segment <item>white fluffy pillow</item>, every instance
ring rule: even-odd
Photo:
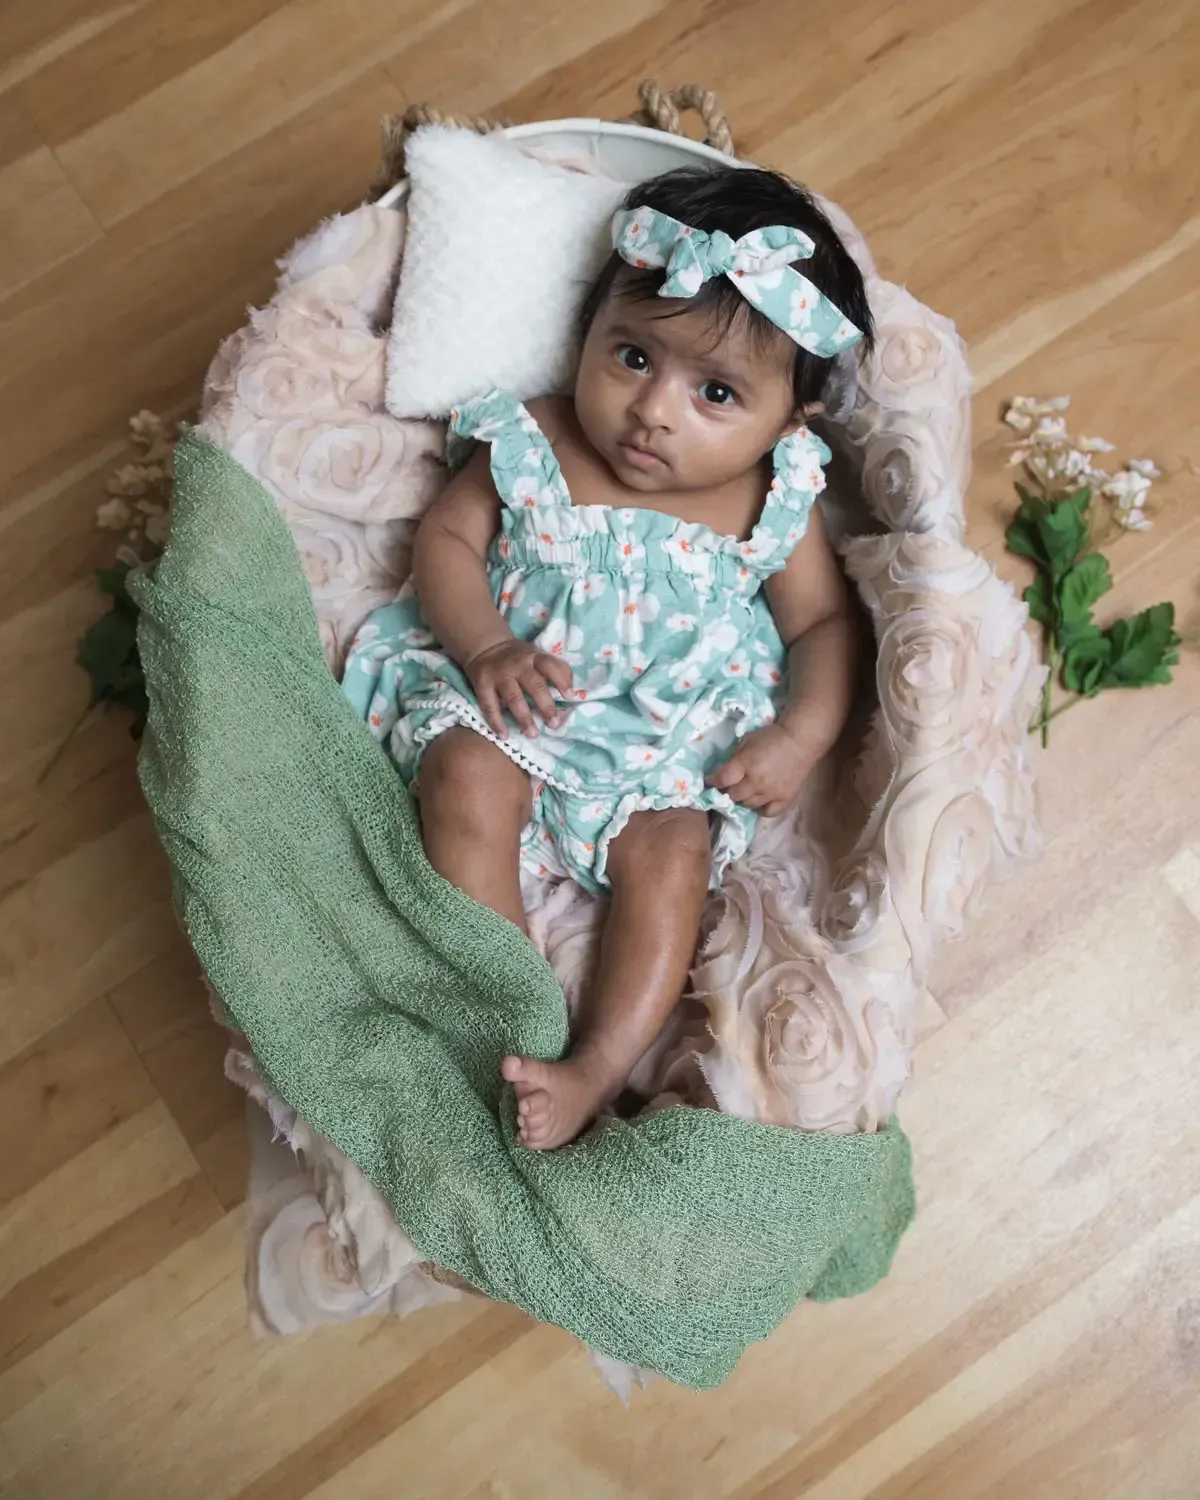
[[[628,189],[627,184],[573,172],[532,159],[502,139],[434,125],[417,131],[405,147],[410,187],[408,229],[388,349],[386,406],[397,417],[443,416],[470,397],[498,385],[523,400],[566,388],[577,356],[576,319],[585,293],[610,251],[609,222]]]

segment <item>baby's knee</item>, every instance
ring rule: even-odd
[[[498,747],[470,729],[460,726],[441,735],[428,747],[422,759],[418,781],[418,792],[423,814],[477,825],[528,820],[530,799],[528,776],[505,755]]]
[[[631,875],[662,879],[675,875],[689,879],[702,873],[706,879],[711,859],[711,843],[707,813],[695,808],[673,808],[657,811],[643,811],[632,814],[626,826],[609,847],[608,868],[610,879],[619,880]]]

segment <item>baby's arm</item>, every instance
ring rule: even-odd
[[[857,626],[845,580],[826,536],[819,509],[813,507],[807,532],[791,553],[786,567],[766,580],[766,596],[789,656],[789,699],[777,722],[744,738],[730,759],[708,779],[711,785],[727,791],[738,802],[772,816],[784,810],[799,793],[810,772],[837,740],[852,705],[856,674]]]
[[[502,711],[506,708],[529,737],[537,735],[527,699],[531,699],[546,722],[553,723],[559,717],[548,683],[567,693],[573,679],[569,665],[515,638],[493,600],[485,563],[487,550],[500,525],[500,503],[491,480],[487,450],[480,447],[427,511],[418,529],[413,558],[413,579],[425,621],[446,652],[461,666],[471,682],[488,724],[500,738],[508,737]]]

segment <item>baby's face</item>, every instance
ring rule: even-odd
[[[712,314],[704,309],[679,313],[675,299],[633,300],[610,294],[597,312],[584,344],[575,392],[576,413],[587,438],[627,488],[646,493],[712,489],[751,470],[783,435],[800,424],[803,415],[795,411],[792,380],[795,346],[783,335],[765,342],[756,340],[743,319],[737,319],[724,337],[717,339]]]

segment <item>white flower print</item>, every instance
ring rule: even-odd
[[[506,579],[497,600],[498,607],[502,613],[519,606],[523,601],[526,590],[525,583],[522,577],[518,574]]]
[[[603,574],[593,573],[579,576],[572,585],[571,598],[572,603],[578,605],[595,600],[605,593],[607,586],[607,581]]]
[[[649,744],[640,744],[626,747],[625,754],[625,766],[630,769],[642,769],[655,767],[660,764],[667,754],[666,750]]]
[[[372,734],[379,740],[384,740],[397,720],[398,714],[396,707],[389,704],[388,699],[380,693],[376,693],[371,700],[368,712],[368,723]]]
[[[783,670],[777,665],[768,661],[760,661],[753,666],[753,678],[771,687],[781,683],[783,676]]]
[[[657,788],[660,792],[677,797],[697,797],[702,789],[700,779],[693,770],[685,766],[668,767],[662,770],[658,779]]]
[[[782,284],[784,272],[783,268],[777,268],[772,270],[760,271],[753,274],[740,274],[737,279],[737,285],[747,299],[756,305],[761,305],[763,293],[775,290]]]
[[[576,713],[591,716],[603,711],[603,698],[614,696],[616,691],[610,684],[610,673],[602,666],[592,666],[582,677],[576,673],[572,688],[565,694],[565,701],[574,707]]]
[[[619,248],[623,258],[642,268],[663,266],[666,262],[666,255],[654,240],[652,232],[653,222],[648,216],[635,216],[626,221],[620,231]]]
[[[601,646],[594,654],[594,659],[600,662],[614,663],[620,660],[622,654],[620,645],[615,643],[608,643]]]
[[[649,659],[641,649],[635,646],[629,649],[626,655],[626,661],[629,668],[636,676],[640,676],[647,668],[649,664]]]
[[[693,692],[703,684],[705,677],[704,666],[711,654],[701,643],[679,661],[672,663],[668,670],[668,675],[679,691],[687,693]]]
[[[705,640],[712,651],[722,654],[732,650],[739,642],[741,635],[733,621],[728,619],[723,619],[706,631]]]
[[[641,590],[640,585],[626,590],[621,590],[618,629],[622,641],[627,644],[639,644],[644,638],[644,624],[656,620],[662,605],[656,595]]]
[[[620,561],[625,571],[630,571],[646,558],[645,548],[634,533],[625,533],[614,527],[614,539]]]
[[[577,812],[577,820],[582,824],[597,828],[609,818],[609,809],[605,803],[598,801],[584,804]]]
[[[699,265],[692,263],[679,269],[674,275],[674,281],[679,290],[679,295],[686,297],[694,296],[700,289],[704,282],[704,277]]]
[[[666,628],[674,632],[693,630],[696,626],[696,616],[683,612],[676,612],[665,619]]]
[[[788,319],[790,328],[797,331],[810,328],[815,308],[815,298],[809,289],[805,288],[793,292],[790,299]]]
[[[378,623],[368,621],[361,626],[352,641],[350,650],[356,650],[377,639],[380,634],[380,627]]]
[[[669,536],[662,540],[661,545],[664,552],[670,557],[679,562],[686,563],[694,562],[702,553],[697,544],[696,536],[699,527],[681,525]]]
[[[733,653],[723,667],[723,671],[726,676],[738,678],[749,678],[751,673],[751,664],[748,654],[743,650],[739,649]]]
[[[510,500],[513,507],[531,509],[555,504],[555,498],[552,490],[542,482],[540,476],[528,475],[517,475],[510,482]]]
[[[699,735],[706,734],[721,722],[722,717],[707,698],[700,698],[687,710],[686,719]]]
[[[583,643],[583,631],[579,625],[569,625],[562,617],[552,619],[539,634],[535,642],[540,650],[575,665],[581,664],[583,659],[580,649]]]
[[[682,705],[669,703],[659,694],[653,691],[650,686],[639,682],[632,687],[630,696],[641,712],[659,730],[666,730],[681,713]]]
[[[577,867],[591,869],[595,860],[595,842],[581,839],[573,835],[567,835],[564,841],[567,850]]]
[[[550,621],[551,615],[549,607],[544,604],[538,604],[530,607],[528,612],[531,621],[536,624],[545,624]]]

